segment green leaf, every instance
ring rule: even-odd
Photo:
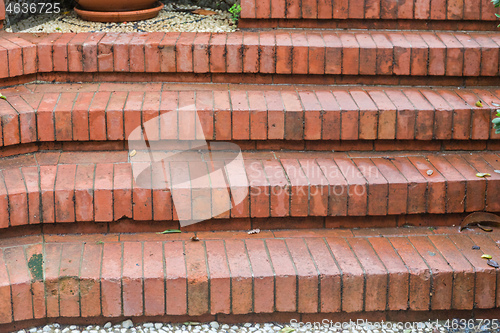
[[[7,100],[6,96],[5,96],[0,93],[0,99],[2,99]]]
[[[181,233],[181,230],[175,229],[167,229],[169,230],[165,230],[161,232],[157,232],[157,234],[164,234],[177,233]]]
[[[280,333],[290,333],[295,331],[296,330],[290,327],[285,327],[278,332]]]
[[[493,124],[500,124],[500,118],[494,118],[492,121]]]
[[[500,128],[498,128],[495,130],[495,134],[500,134]]]

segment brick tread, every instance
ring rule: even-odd
[[[497,107],[493,103],[500,103],[500,90],[493,88],[476,89],[372,87],[286,86],[230,86],[228,91],[226,85],[203,86],[148,84],[73,84],[49,84],[21,86],[2,90],[9,100],[0,100],[1,132],[0,143],[3,147],[21,144],[46,142],[95,141],[120,141],[137,138],[131,135],[134,129],[144,126],[149,141],[175,139],[179,142],[197,139],[216,140],[251,140],[265,144],[267,140],[301,141],[322,143],[330,140],[355,141],[390,140],[412,140],[423,141],[438,140],[451,141],[499,139],[500,135],[495,134],[490,122],[495,116]],[[174,122],[160,120],[173,112],[183,130],[178,129]],[[188,117],[194,117],[194,110],[198,115],[202,132],[195,123],[187,123]],[[483,100],[483,107],[476,107],[477,100]]]
[[[462,77],[495,76],[499,75],[498,60],[500,47],[497,33],[427,32],[348,31],[315,31],[293,32],[282,30],[255,32],[248,31],[225,34],[199,34],[186,32],[180,33],[150,34],[151,38],[143,44],[134,43],[133,34],[99,33],[67,34],[52,34],[37,37],[27,34],[0,33],[0,54],[8,65],[0,69],[0,78],[12,77],[40,73],[62,72],[99,73],[192,73],[233,74],[238,73],[279,74],[310,74],[314,75],[331,74],[381,76],[445,76]]]
[[[500,290],[496,284],[495,271],[480,257],[484,252],[498,255],[499,232],[485,234],[475,229],[458,233],[455,228],[442,228],[431,231],[427,228],[370,229],[371,235],[355,235],[356,230],[347,229],[267,231],[252,236],[242,232],[198,232],[199,243],[191,241],[192,232],[167,235],[149,234],[49,235],[0,240],[0,325],[22,320],[62,317],[103,317],[181,315],[258,314],[285,311],[292,313],[320,313],[411,310],[415,311],[493,309]],[[481,245],[481,250],[470,250],[473,244]],[[267,292],[253,293],[253,287]]]
[[[166,162],[159,171],[157,163],[153,169],[153,188],[133,179],[133,167],[149,170],[148,154],[138,153],[132,158],[125,152],[70,152],[61,154],[47,153],[30,154],[3,160],[0,165],[0,228],[43,223],[94,222],[111,222],[126,218],[136,221],[177,221],[174,205],[175,195],[184,195],[184,201],[193,205],[181,208],[195,219],[208,219],[205,213],[213,208],[220,219],[239,218],[371,216],[460,213],[478,211],[500,212],[497,189],[500,176],[494,170],[500,169],[500,158],[496,152],[392,154],[355,154],[351,157],[344,153],[280,152],[244,152],[247,181],[240,176],[240,183],[233,183],[231,171],[226,174],[233,187],[228,187],[226,180],[211,176],[211,182],[201,182],[196,174],[192,172],[193,182],[179,185],[183,178],[182,170],[196,171],[210,167],[204,152],[184,154],[181,160]],[[227,154],[211,151],[214,168],[228,166]],[[241,196],[243,190],[243,202],[230,209],[230,197]],[[164,179],[156,178],[165,174],[176,183],[171,186],[163,185]],[[484,179],[476,176],[477,172],[489,172],[492,176]],[[139,177],[151,176],[150,171],[143,171]]]

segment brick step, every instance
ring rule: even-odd
[[[189,240],[195,233],[162,235],[150,234],[48,235],[0,240],[0,324],[19,322],[17,329],[34,319],[53,318],[81,321],[99,317],[105,320],[126,316],[138,321],[168,316],[168,321],[183,321],[201,316],[202,320],[225,319],[225,315],[280,314],[294,318],[311,315],[343,314],[351,318],[357,314],[383,316],[394,311],[420,311],[427,319],[436,317],[439,310],[495,309],[500,297],[495,268],[489,266],[481,256],[485,252],[498,260],[500,235],[498,231],[486,234],[478,229],[458,233],[456,228],[390,228],[369,231],[355,230],[262,231],[254,236],[241,232],[197,233],[198,241]],[[473,250],[472,245],[479,245],[481,250]]]
[[[500,169],[500,157],[494,152],[397,154],[285,152],[243,152],[238,159],[235,151],[201,151],[178,154],[138,152],[132,158],[125,152],[78,152],[66,153],[50,152],[24,155],[1,161],[0,204],[0,228],[56,223],[110,222],[126,219],[137,221],[180,221],[182,226],[213,219],[224,229],[224,220],[234,219],[225,230],[234,229],[240,218],[245,229],[248,219],[365,216],[377,217],[390,215],[395,217],[416,214],[447,214],[479,211],[500,212],[499,191],[500,174],[494,171]],[[457,218],[448,219],[443,215],[441,224],[456,224]],[[481,178],[476,176],[477,172],[490,173],[491,177]]]
[[[405,26],[410,27],[415,20],[418,25],[418,21],[450,21],[456,24],[471,21],[496,21],[495,13],[500,13],[489,0],[455,0],[451,1],[437,0],[407,0],[401,1],[383,0],[379,1],[369,0],[322,0],[318,1],[314,0],[241,0],[241,19],[260,19],[256,22],[268,19],[287,20],[292,28],[294,23],[300,26],[301,21],[310,21],[318,20],[320,25],[329,20],[338,20],[341,25],[342,20],[359,20],[368,26],[372,22],[384,20],[406,20]],[[497,24],[491,24],[492,28]]]
[[[4,85],[19,81],[47,80],[106,81],[112,80],[174,81],[256,83],[330,83],[398,84],[443,85],[498,85],[500,38],[500,33],[428,32],[348,31],[295,31],[280,30],[276,31],[239,32],[224,34],[196,33],[93,33],[37,35],[0,33],[0,61],[9,65],[0,67],[0,78],[14,78],[5,81]]]
[[[500,90],[495,88],[457,89],[447,88],[355,87],[250,85],[200,85],[91,83],[87,84],[34,84],[1,90],[8,100],[0,100],[0,113],[1,117],[0,146],[13,148],[32,143],[119,142],[141,140],[145,132],[153,150],[167,146],[188,149],[194,140],[221,141],[235,141],[244,149],[264,149],[365,150],[386,150],[415,149],[428,150],[451,149],[486,149],[486,139],[493,150],[499,135],[495,134],[491,122],[496,113],[495,103],[500,104]],[[475,106],[482,99],[482,107]]]

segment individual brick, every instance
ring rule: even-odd
[[[456,309],[472,309],[474,301],[474,296],[473,292],[474,288],[474,280],[469,278],[474,273],[474,268],[460,252],[455,246],[449,238],[443,235],[429,235],[429,239],[439,252],[453,269],[453,289],[452,293],[451,308]]]
[[[23,249],[20,245],[13,247],[2,249],[3,257],[7,270],[11,287],[11,293],[17,296],[12,298],[12,305],[13,321],[18,321],[32,319],[34,318],[33,308],[32,306],[33,302],[28,267]]]
[[[146,68],[146,61],[145,52],[146,44],[148,37],[148,33],[139,33],[134,35],[134,36],[130,41],[128,45],[129,49],[130,63],[130,72],[145,72]]]
[[[452,135],[453,139],[464,140],[471,138],[471,121],[472,109],[465,101],[452,91],[446,90],[438,90],[437,92],[449,103],[453,110],[453,128]]]
[[[317,313],[319,301],[318,288],[319,281],[317,269],[311,256],[309,255],[307,246],[303,238],[292,238],[285,241],[297,271],[297,277],[298,281],[297,294],[298,301],[297,310],[300,313]]]
[[[28,201],[27,191],[23,175],[19,168],[14,168],[8,169],[2,171],[8,198],[8,207],[10,218],[10,226],[15,226],[28,224],[29,221]]]
[[[276,37],[274,32],[260,32],[259,37],[259,51],[260,57],[259,63],[260,67],[258,73],[276,73],[276,56],[275,58],[277,48],[276,47]]]
[[[294,0],[286,0],[286,18],[289,19],[296,19],[301,18],[301,12],[302,2],[301,2]]]
[[[215,73],[222,73],[226,72],[226,41],[228,37],[228,34],[212,34],[209,44],[209,60],[210,72]]]
[[[183,242],[166,242],[164,245],[164,255],[166,280],[165,284],[166,292],[166,313],[169,315],[183,315],[187,314],[188,288],[192,288],[193,284],[196,283],[190,273],[189,280],[188,279],[186,268],[191,266],[186,266],[186,261],[188,257],[184,255]],[[198,282],[202,284],[203,280]]]
[[[188,315],[200,315],[208,313],[210,310],[209,297],[209,286],[207,272],[206,252],[202,242],[185,242],[185,255],[187,275],[187,301],[189,305],[188,310]],[[167,305],[167,312],[168,310],[168,303]],[[167,269],[167,275],[168,273],[168,267]],[[169,289],[167,285],[167,290]]]
[[[426,76],[428,73],[427,65],[428,67],[428,46],[426,42],[422,38],[419,34],[413,33],[404,33],[405,37],[411,46],[410,74],[416,76]]]
[[[287,33],[276,33],[276,74],[292,74],[293,59],[292,54],[293,51],[291,34]]]
[[[325,74],[325,51],[326,46],[321,34],[317,33],[307,33],[308,53],[308,74]]]
[[[259,35],[255,33],[251,32],[247,32],[243,34],[243,73],[258,73],[260,65],[259,50]]]
[[[386,93],[396,107],[397,111],[396,135],[396,139],[405,140],[411,140],[415,138],[415,131],[416,113],[415,107],[408,99],[402,91],[398,90],[385,90]]]
[[[398,157],[391,160],[392,162],[405,178],[407,180],[408,192],[408,200],[407,213],[413,214],[426,212],[427,206],[427,183],[424,178],[412,164],[407,158],[402,158]]]
[[[43,273],[46,295],[46,299],[47,317],[60,317],[58,279],[60,268],[62,252],[62,244],[53,243],[49,243],[45,245],[43,261]]]
[[[99,280],[100,276],[103,250],[103,245],[101,245],[86,243],[84,246],[82,257],[80,272],[80,297],[81,317],[92,317],[101,315],[101,292]],[[109,283],[109,281],[105,281],[104,284]],[[117,265],[116,261],[113,265]],[[122,268],[120,267],[118,271]]]
[[[357,158],[352,160],[368,182],[368,191],[367,195],[368,201],[367,215],[387,215],[388,211],[388,205],[389,189],[388,182],[386,179],[371,160],[366,158]]]
[[[342,272],[342,310],[349,313],[354,312],[363,311],[364,305],[363,299],[365,296],[364,292],[365,288],[364,274],[363,270],[345,239],[337,237],[333,238],[326,238],[326,242],[334,256],[339,267]]]
[[[143,260],[144,256],[143,251],[143,246],[141,242],[123,242],[123,260],[122,283],[123,313],[126,316],[136,316],[144,314],[144,306],[143,301],[144,297],[143,292]]]
[[[430,301],[431,286],[430,282],[432,273],[425,262],[406,237],[390,237],[388,238],[407,267],[412,277],[409,282],[409,309],[422,311],[430,309],[431,306]]]
[[[122,315],[122,308],[123,304],[122,297],[122,269],[123,247],[123,243],[117,243],[107,242],[103,244],[102,257],[101,280],[101,297],[102,315],[110,317],[116,317]]]
[[[70,72],[83,72],[84,69],[83,64],[83,46],[86,40],[92,33],[79,33],[74,35],[74,37],[69,41],[67,45],[68,51],[68,68]]]
[[[271,14],[271,6],[272,2],[270,1],[256,1],[255,4],[255,17],[262,18],[270,18]]]
[[[180,32],[168,32],[160,42],[158,46],[160,50],[160,71],[164,73],[171,72],[175,72],[177,68],[176,49],[176,45],[177,41],[180,36]]]
[[[342,42],[338,35],[334,33],[328,33],[324,32],[322,34],[325,45],[325,74],[341,74],[342,70],[342,61],[339,60],[342,59],[342,50],[343,52]]]
[[[114,43],[120,34],[118,33],[108,32],[102,37],[97,46],[97,63],[99,72],[112,72],[114,69]]]
[[[382,91],[376,90],[371,90],[367,92],[375,103],[378,110],[378,126],[377,133],[378,139],[394,139],[396,136],[396,106],[392,102],[390,98]]]
[[[57,103],[60,95],[56,93],[47,93],[49,94],[44,94],[37,111],[37,125],[38,141],[48,141],[50,142],[55,140],[55,130],[53,113]],[[5,137],[4,140],[5,143]]]
[[[422,94],[422,90],[408,89],[403,90],[405,95],[408,99],[415,107],[417,111],[415,122],[415,139],[420,140],[432,140],[435,136],[437,131],[441,129],[441,124],[437,124],[435,120],[436,115],[436,111],[434,108]]]
[[[267,117],[268,128],[267,139],[285,139],[285,108],[283,104],[282,97],[280,93],[276,91],[265,91],[264,94],[267,106]]]
[[[411,46],[403,34],[399,33],[389,33],[387,36],[393,45],[394,51],[394,57],[393,74],[398,75],[410,75],[411,50]],[[407,0],[406,3],[411,2]],[[403,8],[401,5],[400,10]]]
[[[360,51],[360,46],[358,43],[354,34],[346,33],[339,33],[339,37],[341,41],[343,49],[342,50],[342,74],[349,75],[359,75]]]
[[[126,140],[140,140],[142,136],[142,132],[141,128],[142,122],[142,117],[141,113],[143,106],[145,93],[138,91],[133,91],[128,93],[127,101],[124,108],[124,132]]]
[[[161,40],[164,38],[165,34],[164,32],[152,32],[154,33],[149,33],[146,41],[144,45],[145,63],[145,71],[149,73],[157,73],[161,71],[161,51],[159,47]]]
[[[464,12],[464,0],[449,0],[447,4],[447,18],[453,20],[459,20],[463,18]]]
[[[477,42],[479,46],[481,54],[480,71],[480,76],[494,76],[498,74],[499,64],[499,52],[498,45],[490,38],[486,35],[475,33],[470,33],[468,36]]]
[[[307,37],[305,33],[291,33],[292,47],[292,74],[308,74],[309,58],[309,47]]]
[[[134,220],[141,221],[149,221],[153,219],[152,185],[152,169],[149,163],[133,162],[132,202],[132,216]],[[135,170],[142,170],[142,172],[138,175]]]
[[[281,94],[285,111],[285,140],[302,140],[304,137],[304,110],[300,102],[299,97],[296,92],[290,91],[282,91]]]
[[[91,33],[88,37],[82,44],[82,49],[83,71],[86,72],[98,72],[98,44],[101,39],[105,36],[105,33]]]
[[[249,106],[248,97],[245,91],[239,90],[234,90],[230,92],[230,98],[232,110],[232,135],[233,139],[238,140],[246,140],[250,139],[250,111]]]
[[[200,140],[204,140],[206,139],[211,140],[215,139],[214,122],[214,106],[213,91],[197,91],[196,93],[195,102],[196,110],[199,122],[201,129],[197,124],[196,129],[196,139]],[[148,96],[146,94],[146,100],[148,100]]]
[[[95,170],[94,193],[94,218],[96,222],[108,222],[113,220],[113,191],[112,193],[113,185],[113,164],[109,163],[97,164]]]
[[[273,161],[262,161],[265,173],[270,184],[270,216],[278,217],[289,216],[290,212],[290,185],[285,172],[279,161],[271,160]]]
[[[454,36],[463,46],[463,76],[479,76],[481,68],[481,51],[480,46],[475,39],[471,38],[471,36],[467,34],[455,33]]]
[[[322,119],[321,129],[322,131],[320,137],[326,140],[340,140],[340,126],[341,128],[340,119],[340,115],[341,111],[340,107],[331,92],[327,91],[316,91],[315,94],[317,99],[320,104]]]
[[[227,73],[243,73],[243,33],[237,32],[228,35],[226,42],[226,67]]]
[[[90,137],[89,128],[89,108],[94,96],[94,93],[88,92],[79,93],[76,99],[71,113],[72,115],[72,121],[79,126],[73,126],[73,140],[78,141],[88,141]]]
[[[207,33],[197,33],[193,42],[193,71],[196,73],[205,73],[210,72],[209,55],[209,43],[211,38],[211,34]]]
[[[112,48],[114,59],[113,58],[114,66],[114,72],[130,72],[130,55],[129,44],[134,37],[133,34],[120,33],[120,35],[113,42]]]
[[[3,134],[2,134],[4,146],[18,144],[21,142],[21,138],[19,124],[19,114],[9,102],[2,100],[0,103],[0,108],[1,122]]]
[[[106,140],[107,135],[106,130],[106,116],[105,111],[109,101],[111,94],[110,92],[97,92],[94,97],[90,105],[88,114],[89,120],[89,124],[90,140],[97,140],[102,141]]]
[[[447,53],[447,47],[435,34],[431,33],[421,33],[420,35],[425,42],[429,46],[428,63],[428,75],[445,75],[446,71]]]
[[[361,90],[357,90],[351,89],[350,94],[356,103],[360,111],[359,114],[359,139],[364,140],[373,140],[377,139],[378,115],[378,109],[370,97],[367,93]]]
[[[225,246],[223,240],[215,240],[211,241],[206,241],[205,246],[206,246],[208,267],[210,278],[210,306],[212,314],[222,313],[229,314],[231,311],[231,289],[230,272],[227,259]]]
[[[275,276],[275,307],[276,311],[285,312],[297,311],[297,296],[296,292],[297,288],[296,273],[293,263],[284,240],[276,239],[269,239],[265,240]]]
[[[491,136],[489,134],[491,129],[490,122],[490,111],[482,107],[479,107],[475,105],[478,99],[477,95],[470,91],[464,91],[458,90],[454,92],[465,101],[466,105],[472,108],[471,123],[471,139],[476,140],[487,139]]]
[[[39,172],[37,167],[22,167],[21,170],[24,180],[26,187],[27,192],[28,208],[28,224],[37,224],[41,222],[41,216],[40,205],[41,201],[39,184],[40,180]],[[6,215],[6,219],[8,219],[8,212]]]
[[[3,255],[3,250],[0,250],[0,280],[5,281],[0,288],[0,322],[3,324],[12,322],[13,318],[12,300],[11,293],[11,288],[8,282],[9,278]]]
[[[57,72],[65,72],[69,71],[68,58],[69,57],[68,52],[68,44],[74,37],[76,33],[65,33],[59,35],[61,36],[52,42],[52,48],[53,70]],[[45,60],[41,61],[45,63]],[[41,47],[38,45],[39,49]]]
[[[71,141],[73,136],[72,111],[77,95],[76,93],[63,93],[60,97],[58,102],[54,110],[54,116],[55,138],[58,141]]]
[[[144,293],[144,315],[149,316],[165,314],[165,269],[163,264],[163,247],[161,242],[155,242],[149,241],[143,243],[143,275],[144,279],[143,283]]]
[[[370,34],[364,33],[357,33],[356,36],[356,40],[359,44],[359,75],[375,75],[377,68],[377,54],[376,45]]]
[[[463,76],[464,58],[464,51],[463,46],[457,39],[453,34],[447,33],[438,33],[437,35],[441,41],[445,44],[446,48],[446,76]]]
[[[235,240],[229,239],[225,241],[228,265],[231,272],[231,306],[233,314],[245,314],[252,311],[253,302],[252,298],[254,293],[252,281],[252,272],[243,240]]]
[[[371,36],[375,44],[376,48],[376,74],[391,75],[393,72],[393,46],[385,34],[379,33],[370,33]]]
[[[106,134],[108,140],[124,140],[124,126],[123,122],[124,118],[124,109],[127,98],[128,92],[122,92],[112,92],[106,107],[105,113],[106,127]]]
[[[347,206],[349,195],[350,185],[346,179],[342,174],[341,170],[334,160],[330,159],[318,159],[317,162],[322,172],[329,184],[329,216],[346,216],[348,213]]]
[[[66,165],[58,165],[57,170],[57,175],[55,185],[55,214],[56,222],[72,222],[76,221],[75,216],[75,187],[76,165],[72,164]]]
[[[265,96],[263,91],[248,91],[248,100],[250,112],[250,139],[257,140],[266,140],[268,132],[268,114]]]
[[[192,195],[189,174],[186,173],[189,167],[187,162],[174,161],[170,163],[170,171],[172,183],[171,186],[171,191],[173,199],[173,219],[178,220],[192,220]]]
[[[359,140],[359,109],[355,102],[347,91],[339,90],[337,91],[333,91],[333,94],[341,110],[341,140]]]
[[[253,311],[256,313],[272,313],[274,310],[275,299],[274,280],[274,274],[270,259],[267,253],[264,240],[252,239],[247,239],[245,242],[246,248],[252,271],[253,281],[253,290],[257,290],[260,292],[254,293],[254,307]]]
[[[160,137],[162,140],[171,139],[178,139],[178,107],[179,99],[178,92],[166,91],[161,93],[160,116]]]
[[[75,317],[80,316],[80,295],[79,284],[80,266],[82,258],[83,247],[82,243],[70,243],[62,245],[61,261],[59,273],[59,301],[60,315],[63,317]]]

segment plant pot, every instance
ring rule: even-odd
[[[75,0],[81,9],[89,11],[113,12],[130,11],[134,11],[148,9],[153,7],[157,2],[157,0]]]
[[[96,10],[88,9],[88,7],[78,6],[74,8],[75,12],[84,20],[98,22],[127,22],[150,19],[156,17],[164,6],[164,4],[156,1],[154,1],[148,8],[137,10],[123,10],[124,6],[119,6],[108,11],[104,10]],[[122,5],[135,2],[144,4],[147,0],[118,0],[119,1],[123,1]],[[79,3],[95,2],[95,0],[78,0]],[[102,9],[109,5],[106,3],[106,6],[99,6]],[[99,0],[102,2],[107,2],[106,0]],[[116,0],[111,0],[109,2],[115,2]],[[149,0],[147,2],[152,3]]]

